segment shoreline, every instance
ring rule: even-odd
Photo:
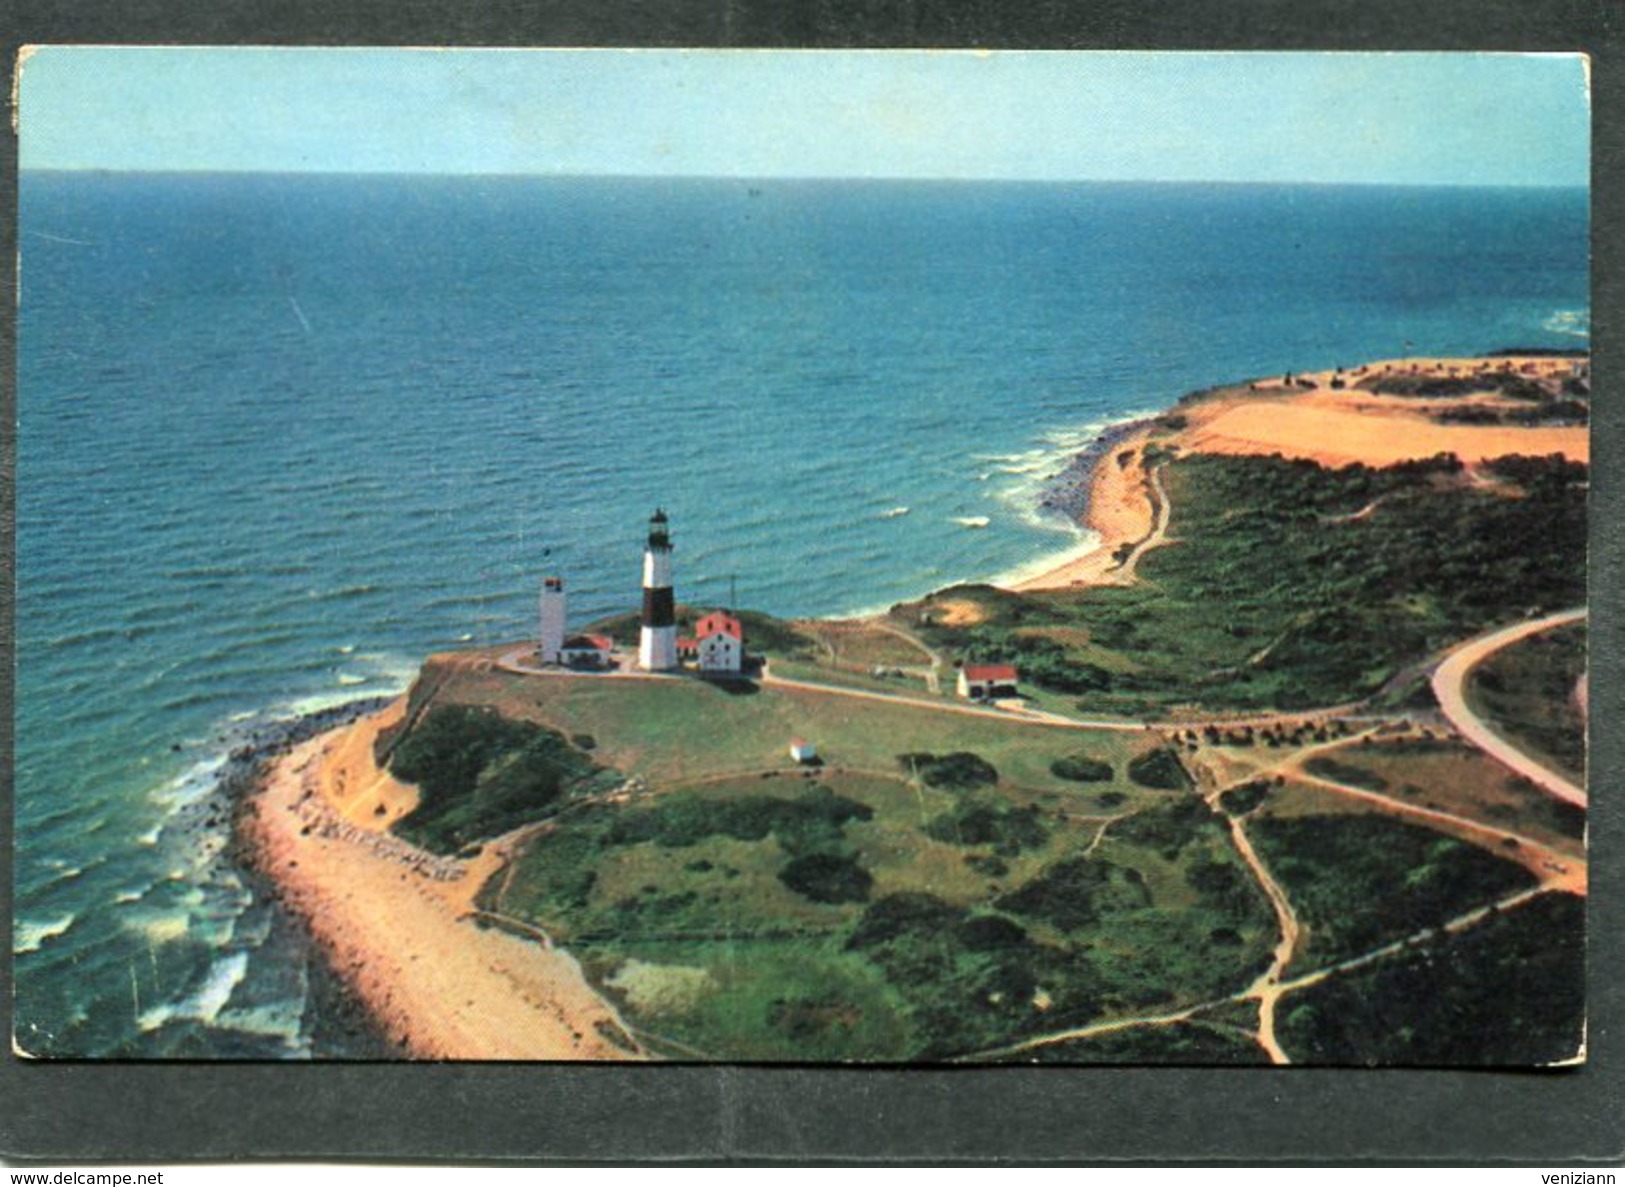
[[[1158,418],[1141,417],[1108,428],[1053,479],[1063,484],[1060,495],[1046,494],[1045,505],[1070,514],[1081,529],[1094,535],[1094,540],[1032,574],[1023,575],[1003,586],[1017,592],[1043,591],[1089,585],[1122,583],[1128,579],[1118,558],[1118,549],[1148,537],[1155,527],[1156,510],[1146,493],[1148,477],[1143,461],[1144,448],[1159,427]]]
[[[1151,441],[1182,454],[1270,455],[1307,459],[1331,467],[1360,463],[1379,467],[1453,451],[1467,466],[1507,454],[1559,454],[1589,463],[1588,426],[1440,423],[1429,414],[1463,403],[1462,397],[1377,394],[1356,384],[1386,377],[1455,379],[1502,374],[1548,382],[1589,361],[1589,354],[1553,354],[1517,351],[1473,357],[1417,357],[1374,361],[1354,368],[1292,373],[1222,384],[1182,395],[1161,413],[1111,425],[1047,482],[1043,505],[1065,513],[1098,538],[1035,574],[990,583],[1020,593],[1081,587],[1132,582],[1132,565],[1157,528],[1158,509],[1143,451]],[[1118,559],[1119,550],[1132,545],[1136,551],[1126,564]],[[1476,395],[1467,402],[1489,406]]]
[[[302,921],[317,956],[374,1024],[387,1055],[419,1059],[606,1060],[636,1058],[613,1011],[592,989],[573,955],[480,923],[476,898],[485,881],[504,867],[517,838],[497,838],[471,859],[440,857],[414,847],[387,828],[415,802],[415,794],[372,763],[372,739],[404,711],[404,694],[376,712],[327,728],[268,757],[239,807],[234,825],[242,862],[274,887],[272,897]]]
[[[271,898],[298,920],[346,1001],[368,1018],[390,1058],[549,1061],[646,1058],[611,1004],[594,988],[573,956],[538,933],[525,937],[482,913],[478,893],[545,821],[488,841],[473,857],[441,858],[411,845],[389,828],[416,805],[416,791],[376,766],[372,741],[406,711],[405,693],[374,712],[340,721],[346,706],[300,719],[278,745],[259,751],[252,788],[239,797],[233,825],[241,859],[273,888]],[[1150,446],[1190,453],[1279,454],[1339,465],[1373,456],[1367,465],[1433,455],[1447,439],[1468,466],[1493,455],[1554,452],[1539,443],[1560,442],[1569,455],[1589,460],[1586,430],[1440,424],[1428,416],[1429,401],[1331,385],[1341,370],[1228,384],[1184,395],[1164,412],[1111,424],[1045,483],[1041,506],[1072,518],[1096,539],[1043,571],[1003,586],[1021,592],[1129,583],[1139,556],[1159,543],[1170,512]],[[1415,370],[1522,365],[1531,357],[1554,374],[1574,361],[1569,356],[1514,356],[1467,360],[1405,360],[1367,365],[1352,374],[1371,375],[1379,367]],[[1348,455],[1374,441],[1382,446],[1374,455]]]
[[[299,745],[315,737],[346,728],[387,705],[393,697],[371,696],[326,706],[270,724],[230,750],[219,767],[209,801],[218,803],[230,833],[219,859],[230,864],[259,902],[271,912],[273,932],[281,931],[304,959],[307,978],[300,1033],[313,1060],[370,1061],[390,1058],[388,1043],[371,1011],[350,990],[313,941],[308,920],[289,907],[274,876],[258,867],[248,851],[240,825],[245,804],[258,788],[268,767]],[[258,947],[250,954],[250,962],[261,958]]]

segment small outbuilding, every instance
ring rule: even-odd
[[[566,666],[577,668],[605,669],[609,667],[614,643],[610,637],[602,635],[575,635],[565,639],[558,652],[558,662]]]
[[[817,759],[817,752],[816,747],[812,742],[799,738],[791,738],[789,745],[789,752],[792,759],[798,763],[810,763]]]
[[[957,682],[958,696],[970,700],[986,700],[1018,696],[1018,670],[1013,664],[967,664],[960,669]]]

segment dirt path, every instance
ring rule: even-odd
[[[1285,1065],[1292,1061],[1278,1043],[1275,1032],[1276,1006],[1283,992],[1282,978],[1300,939],[1302,928],[1284,891],[1271,875],[1251,843],[1241,819],[1230,816],[1229,823],[1232,840],[1238,852],[1269,900],[1276,916],[1281,938],[1273,951],[1270,965],[1247,990],[1240,995],[1240,999],[1255,998],[1259,1001],[1259,1022],[1256,1037],[1274,1065]]]
[[[1587,609],[1579,608],[1552,614],[1479,636],[1455,648],[1436,669],[1431,685],[1445,715],[1462,736],[1523,777],[1530,780],[1558,798],[1583,808],[1587,806],[1587,791],[1521,750],[1474,713],[1467,699],[1467,685],[1472,669],[1501,649],[1536,634],[1587,618]]]
[[[1134,580],[1138,563],[1146,553],[1166,543],[1166,532],[1171,516],[1171,504],[1162,479],[1162,465],[1153,465],[1146,468],[1146,480],[1148,499],[1151,505],[1153,520],[1151,531],[1142,539],[1134,543],[1132,550],[1122,563],[1113,570],[1113,576],[1119,581],[1125,583]]]
[[[1244,816],[1227,813],[1221,805],[1222,796],[1234,788],[1268,776],[1275,767],[1267,766],[1248,772],[1239,778],[1214,779],[1211,771],[1199,765],[1196,773],[1198,786],[1209,809],[1225,819],[1234,849],[1269,902],[1274,913],[1279,937],[1272,951],[1270,964],[1247,988],[1233,997],[1234,1001],[1255,1000],[1259,1003],[1258,1025],[1252,1036],[1274,1064],[1285,1065],[1292,1061],[1278,1043],[1275,1032],[1276,1005],[1283,991],[1281,987],[1286,968],[1295,953],[1304,930],[1283,887],[1276,881],[1253,845],[1245,827]]]
[[[1162,1014],[1126,1017],[1037,1036],[1019,1042],[958,1057],[954,1062],[978,1062],[1021,1053],[1064,1042],[1086,1039],[1138,1027],[1170,1025],[1190,1020],[1197,1013],[1226,1004],[1237,997],[1228,997],[1205,1001]]]
[[[1365,702],[1351,702],[1339,705],[1291,711],[1269,711],[1231,716],[1143,721],[1114,718],[1076,718],[1038,709],[989,709],[951,701],[864,689],[774,675],[768,660],[761,673],[761,683],[833,695],[848,696],[1004,720],[1068,728],[1124,731],[1200,729],[1210,725],[1221,729],[1268,726],[1314,719],[1345,718],[1351,721],[1367,720],[1356,715]],[[647,672],[633,668],[586,672],[532,666],[523,660],[534,650],[526,646],[506,650],[491,663],[495,669],[515,675],[553,679],[606,679],[663,681],[700,679],[688,673]],[[932,652],[935,663],[928,685],[941,658]],[[1370,721],[1387,721],[1390,717],[1375,717]]]
[[[1374,513],[1388,497],[1380,495],[1355,512],[1341,515],[1319,517],[1319,521],[1322,525],[1343,524],[1362,521]]]
[[[1587,865],[1585,861],[1563,853],[1531,837],[1508,830],[1496,828],[1457,814],[1413,804],[1376,792],[1354,787],[1302,771],[1293,771],[1293,777],[1305,783],[1345,796],[1375,803],[1397,815],[1410,815],[1451,826],[1448,831],[1468,834],[1469,838],[1522,863],[1548,886],[1582,895],[1587,894]],[[1517,848],[1509,852],[1503,843],[1509,840],[1516,841]]]
[[[1280,994],[1294,992],[1317,984],[1334,976],[1353,971],[1408,950],[1437,932],[1459,934],[1503,911],[1514,909],[1542,895],[1553,892],[1553,886],[1537,885],[1464,913],[1434,928],[1425,929],[1366,952],[1286,981],[1278,987]]]
[[[1074,719],[1034,710],[1015,711],[979,708],[968,704],[926,700],[919,698],[806,681],[772,675],[770,663],[764,670],[761,678],[764,685],[842,696],[1000,720],[1006,723],[1040,725],[1058,728],[1142,732],[1147,728],[1143,723],[1118,719]]]
[[[914,634],[881,618],[870,619],[875,627],[906,641],[924,653],[928,659],[929,667],[922,669],[906,669],[911,672],[918,672],[923,676],[928,692],[934,696],[941,694],[939,673],[943,662],[941,655]]]

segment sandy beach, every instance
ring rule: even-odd
[[[255,863],[276,883],[286,905],[304,919],[335,970],[404,1054],[425,1059],[596,1060],[635,1058],[634,1052],[604,1036],[620,1034],[620,1024],[567,952],[475,922],[473,900],[483,882],[506,862],[514,837],[491,842],[474,860],[438,858],[387,832],[387,825],[415,803],[415,792],[378,769],[372,758],[372,739],[403,710],[399,700],[382,712],[304,742],[279,759],[244,808],[240,829]]]
[[[1464,380],[1508,370],[1529,381],[1554,383],[1577,362],[1569,357],[1519,356],[1502,359],[1423,358],[1382,361],[1348,371],[1308,372],[1233,385],[1183,402],[1170,411],[1179,427],[1147,423],[1096,463],[1082,525],[1100,536],[1099,542],[1051,569],[1015,584],[1017,590],[1059,589],[1089,584],[1120,584],[1133,579],[1133,563],[1144,550],[1155,545],[1156,491],[1143,462],[1148,442],[1189,454],[1272,455],[1308,459],[1333,468],[1358,462],[1377,467],[1452,452],[1470,468],[1486,460],[1513,454],[1541,456],[1559,453],[1574,461],[1589,462],[1588,426],[1527,426],[1440,423],[1431,417],[1442,408],[1470,403],[1488,408],[1515,409],[1518,403],[1488,393],[1440,399],[1375,394],[1354,385],[1377,375]],[[1121,565],[1117,553],[1126,543],[1139,545],[1129,563]]]
[[[1097,461],[1089,480],[1089,494],[1081,525],[1097,535],[1100,541],[1055,567],[1014,584],[1016,590],[1036,590],[1062,588],[1078,585],[1122,583],[1132,579],[1132,571],[1120,564],[1115,552],[1124,544],[1146,540],[1154,531],[1156,515],[1141,454],[1155,427],[1149,422],[1133,429]]]

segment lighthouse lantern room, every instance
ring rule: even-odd
[[[667,515],[659,508],[651,518],[643,570],[643,603],[638,666],[649,671],[668,671],[678,667],[676,626],[671,564],[672,546],[670,542]]]

